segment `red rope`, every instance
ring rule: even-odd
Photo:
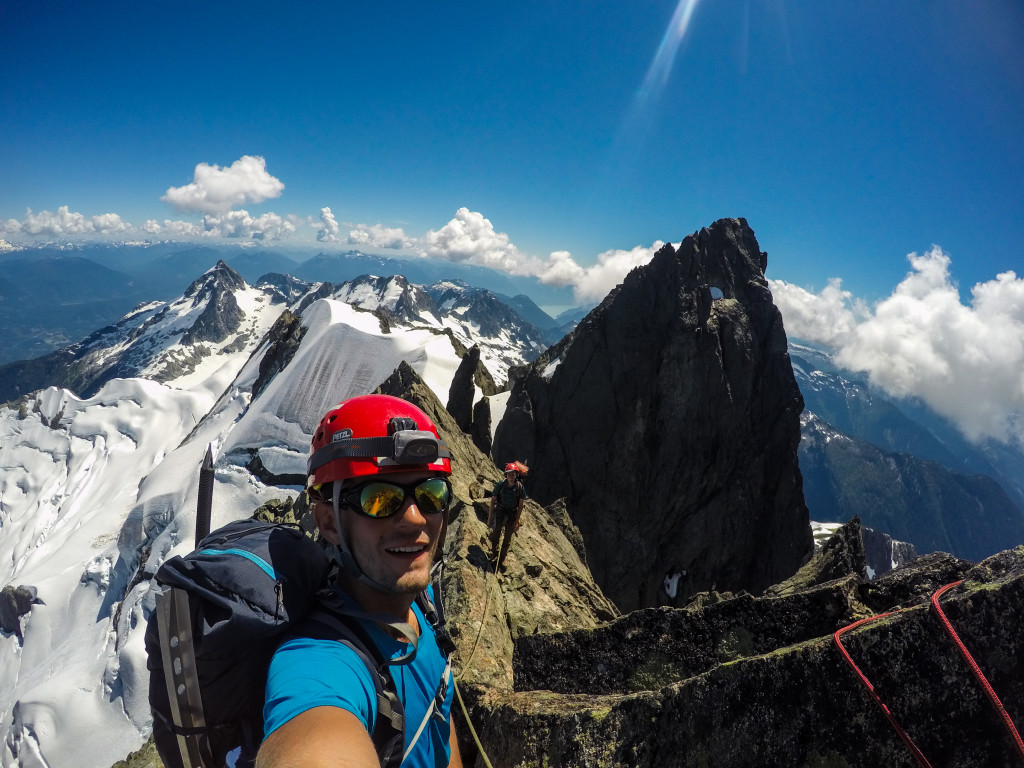
[[[922,768],[931,768],[931,765],[876,692],[872,684],[859,668],[843,646],[840,638],[845,633],[859,626],[875,621],[894,614],[890,612],[860,620],[838,630],[832,636],[838,649],[846,661],[864,685],[873,699],[883,712],[897,733],[913,754]]]
[[[939,602],[940,597],[948,590],[961,584],[961,580],[942,587],[931,596],[931,604],[942,623],[947,633],[956,645],[963,657],[967,662],[975,676],[982,686],[1004,723],[1022,757],[1024,757],[1024,744],[1010,716],[978,665],[959,637],[941,608]]]

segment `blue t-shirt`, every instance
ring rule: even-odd
[[[269,735],[282,725],[303,712],[319,706],[335,706],[354,713],[371,734],[377,713],[376,689],[370,672],[352,649],[337,641],[306,638],[294,638],[287,641],[276,651],[269,668],[264,709],[265,735]],[[433,631],[417,605],[413,605],[420,630],[417,654],[412,663],[390,666],[399,698],[405,708],[405,750],[409,745],[435,696],[446,664],[437,644]],[[413,768],[436,768],[449,765],[450,710],[455,689],[449,673],[449,684],[443,709],[444,722],[433,715],[403,766]],[[406,655],[410,645],[398,641],[373,622],[363,622],[371,638],[387,657],[394,659]]]

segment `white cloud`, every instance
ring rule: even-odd
[[[147,220],[141,229],[141,233],[156,237],[172,239],[217,238],[276,240],[284,239],[296,232],[298,221],[294,216],[283,217],[274,213],[266,213],[254,218],[246,210],[237,210],[218,215],[206,215],[199,223],[176,220],[165,220],[161,223],[155,220]]]
[[[918,397],[939,413],[952,420],[970,440],[989,438],[1024,445],[1024,281],[1010,270],[972,288],[970,302],[964,305],[949,275],[950,257],[935,246],[927,254],[907,256],[913,269],[888,297],[869,311],[832,283],[817,297],[774,280],[771,286],[789,334],[830,343],[836,351],[836,360],[844,367],[867,372],[872,382],[896,397]],[[816,337],[809,331],[815,321],[822,325]]]
[[[0,231],[10,234],[19,234],[35,236],[50,236],[57,237],[88,234],[107,234],[127,232],[133,228],[117,214],[109,213],[91,217],[87,217],[80,213],[70,211],[68,206],[60,206],[56,212],[46,210],[36,213],[27,208],[24,220],[9,219],[0,227]]]
[[[422,256],[436,257],[455,262],[475,264],[516,274],[532,274],[522,271],[524,257],[510,240],[508,234],[496,232],[491,222],[480,213],[470,211],[464,207],[456,212],[455,217],[439,230],[429,230],[422,239]]]
[[[585,276],[585,270],[577,264],[568,251],[555,251],[550,254],[547,263],[537,276],[540,282],[547,285],[560,286],[575,285]]]
[[[243,204],[258,203],[271,198],[279,197],[284,188],[284,183],[267,172],[264,157],[246,155],[234,162],[231,166],[224,168],[214,164],[200,163],[195,167],[193,183],[179,187],[170,187],[161,199],[184,212],[223,213]]]
[[[783,315],[787,334],[810,342],[821,343],[830,346],[835,346],[847,339],[858,323],[870,314],[868,307],[862,300],[855,299],[850,292],[842,289],[840,278],[831,278],[819,295],[795,285],[776,280],[768,280],[776,304]]]
[[[402,228],[391,228],[378,224],[369,226],[361,224],[349,232],[346,243],[368,248],[401,249],[409,249],[415,246],[415,240],[407,236]]]
[[[648,264],[659,249],[665,245],[660,240],[648,247],[637,246],[630,250],[609,250],[598,255],[596,264],[584,269],[584,275],[575,283],[574,292],[576,300],[581,302],[600,301],[613,288],[620,283],[633,268]]]
[[[338,242],[340,233],[339,226],[334,216],[329,207],[324,207],[320,210],[322,227],[317,232],[317,240],[324,242]]]
[[[12,244],[5,240],[0,237],[0,253],[24,250],[20,247]]]
[[[151,219],[145,222],[141,229],[143,233],[153,236],[171,239],[187,239],[204,236],[203,226],[193,222],[165,220],[161,223]]]
[[[630,250],[611,250],[598,255],[596,265],[581,267],[567,251],[553,251],[546,260],[522,253],[511,241],[507,234],[495,231],[491,222],[480,213],[470,211],[464,207],[457,211],[455,217],[439,230],[431,230],[422,238],[420,255],[483,266],[522,276],[536,276],[541,283],[556,286],[573,286],[576,300],[582,303],[597,302],[619,283],[631,269],[648,263],[655,252],[665,244],[659,240],[649,247],[638,246]]]
[[[221,215],[205,215],[202,222],[206,235],[211,237],[250,238],[276,240],[282,239],[296,231],[296,217],[283,217],[274,213],[265,213],[257,217],[252,217],[246,210],[228,211]]]

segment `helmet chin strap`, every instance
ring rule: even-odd
[[[368,576],[363,570],[356,559],[346,538],[340,519],[340,498],[343,482],[334,482],[332,503],[335,523],[339,538],[339,543],[333,547],[336,561],[341,569],[349,576],[377,590],[383,590],[383,586]]]
[[[391,660],[390,664],[409,664],[415,657],[418,649],[419,633],[406,621],[395,621],[393,617],[382,614],[369,613],[352,604],[352,600],[342,595],[335,585],[322,593],[325,603],[344,614],[373,621],[391,628],[403,636],[410,645],[411,650],[407,653]],[[359,565],[352,552],[340,524],[340,510],[339,499],[342,482],[336,482],[333,496],[333,510],[340,543],[331,548],[341,571],[374,589],[381,590],[382,586],[368,576]]]

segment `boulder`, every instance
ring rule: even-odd
[[[39,604],[36,587],[32,586],[21,585],[16,587],[12,586],[5,586],[0,593],[0,629],[6,633],[12,633],[21,638],[21,618],[29,614],[33,605]]]

